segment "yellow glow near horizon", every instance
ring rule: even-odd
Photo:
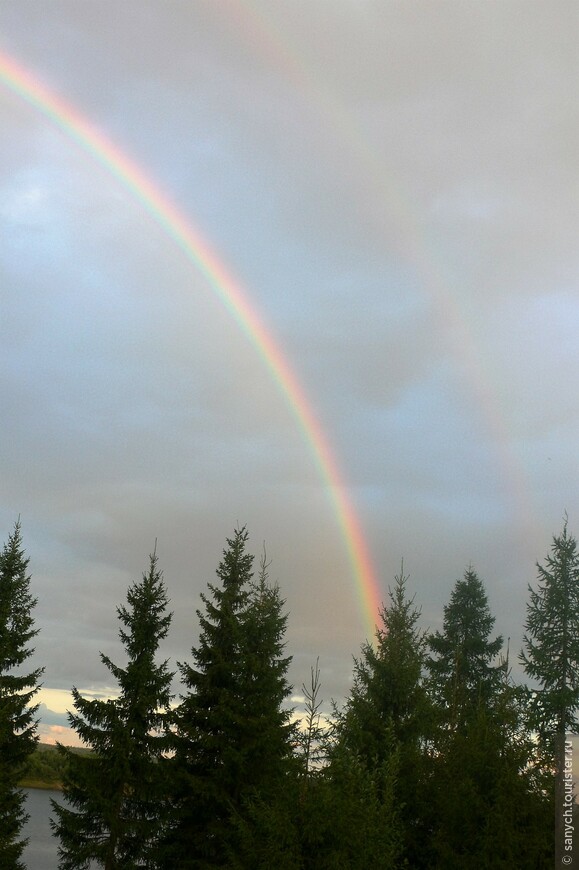
[[[34,699],[35,703],[40,703],[45,704],[47,708],[53,712],[60,714],[64,714],[73,708],[73,701],[71,691],[44,687],[41,687]],[[93,689],[79,689],[80,693],[83,697],[92,698],[113,699],[118,697],[118,690],[114,690],[107,687],[97,692]]]

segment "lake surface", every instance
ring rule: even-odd
[[[58,841],[52,835],[49,821],[53,811],[50,802],[51,797],[57,800],[62,800],[62,794],[58,791],[35,789],[23,789],[27,797],[26,804],[26,811],[31,817],[23,829],[22,835],[29,838],[29,842],[23,852],[22,859],[28,870],[58,870]]]

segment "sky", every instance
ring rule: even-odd
[[[287,647],[295,699],[319,655],[323,698],[343,700],[351,684],[352,658],[372,632],[371,607],[386,598],[402,563],[425,630],[439,630],[453,586],[471,564],[483,581],[517,680],[528,589],[568,513],[570,531],[579,535],[579,407],[578,182],[579,12],[576,2],[331,0],[124,0],[0,0],[0,394],[3,416],[0,462],[0,533],[5,541],[20,515],[39,632],[33,664],[43,666],[41,739],[74,742],[65,716],[71,685],[94,697],[115,693],[114,681],[99,659],[100,651],[123,663],[116,609],[145,569],[156,542],[174,617],[161,657],[188,662],[198,638],[197,610],[235,527],[246,525],[257,562],[265,546],[271,580],[279,583],[288,614]],[[22,86],[24,74],[44,98],[35,102]],[[68,124],[48,107],[48,99],[71,112]],[[176,215],[195,244],[178,239]],[[145,181],[155,193],[151,202],[142,199]],[[8,81],[16,63],[20,80]]]

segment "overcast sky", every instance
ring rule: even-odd
[[[361,0],[118,1],[0,0],[0,50],[75,109],[147,175],[202,234],[242,288],[299,381],[333,451],[385,596],[403,557],[425,628],[438,628],[453,585],[471,562],[485,583],[499,632],[519,651],[528,589],[568,511],[571,532],[579,533],[578,181],[579,11],[576,2],[397,2]],[[20,513],[40,631],[35,664],[45,665],[45,689],[102,693],[114,686],[99,659],[99,649],[121,662],[115,609],[145,568],[155,541],[175,615],[163,656],[184,661],[197,639],[196,609],[236,525],[247,524],[253,553],[266,548],[289,611],[288,649],[296,695],[319,654],[324,698],[343,698],[367,627],[334,502],[304,431],[263,359],[204,276],[123,184],[59,126],[0,82],[0,383],[2,415],[0,518],[3,541]],[[49,690],[43,694],[43,739],[62,738],[66,696]]]

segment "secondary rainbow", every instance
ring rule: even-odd
[[[328,489],[345,544],[360,599],[362,613],[369,639],[373,637],[381,600],[379,586],[358,518],[350,501],[328,441],[299,382],[280,348],[241,288],[206,240],[169,198],[126,153],[122,151],[74,107],[51,90],[5,53],[0,53],[0,82],[46,116],[117,178],[149,212],[201,273],[248,337],[278,385],[295,416],[315,458],[321,475]]]
[[[251,0],[232,0],[228,5],[228,15],[235,18],[235,26],[252,51],[282,74],[303,101],[303,110],[316,120],[328,139],[348,152],[348,173],[357,173],[357,183],[363,192],[363,207],[369,202],[386,203],[388,212],[396,214],[396,220],[384,237],[384,249],[395,249],[398,257],[410,265],[422,288],[430,297],[438,316],[438,327],[456,361],[457,370],[464,375],[472,396],[472,405],[489,434],[505,484],[504,493],[511,502],[513,519],[516,524],[520,546],[526,551],[528,541],[537,538],[543,525],[537,513],[536,500],[523,464],[512,445],[516,440],[501,406],[486,355],[479,345],[468,308],[463,302],[461,289],[431,234],[421,229],[422,217],[417,211],[411,195],[401,185],[397,177],[385,163],[341,97],[324,85],[324,76],[316,73],[298,38],[287,27],[283,30],[272,6],[256,4]]]

